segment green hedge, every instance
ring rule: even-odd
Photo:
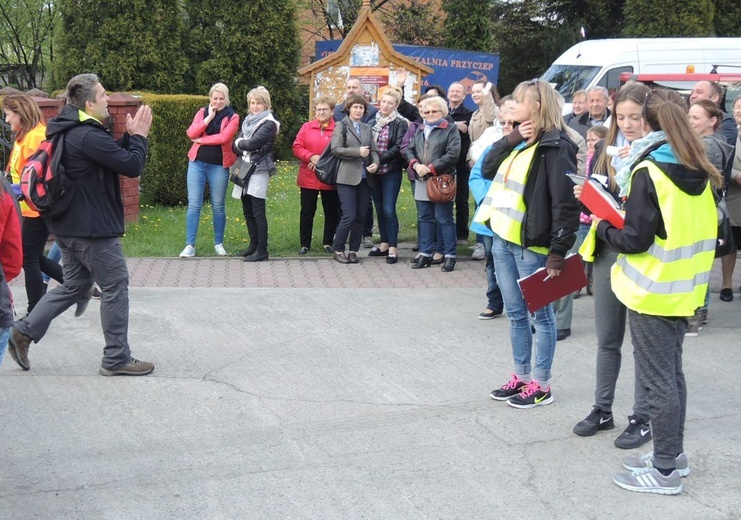
[[[149,150],[147,164],[141,180],[142,190],[153,203],[169,206],[173,206],[187,203],[187,183],[186,178],[188,161],[187,154],[192,143],[185,133],[198,110],[208,104],[208,96],[184,95],[163,95],[142,93],[142,101],[152,107],[153,121],[149,137]]]

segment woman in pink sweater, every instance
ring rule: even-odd
[[[186,216],[186,245],[179,256],[186,258],[195,256],[195,244],[206,182],[209,184],[214,228],[214,248],[217,255],[227,256],[223,243],[226,220],[225,200],[229,174],[228,168],[236,162],[236,156],[232,149],[232,143],[239,126],[239,117],[230,105],[228,87],[222,83],[215,83],[209,91],[209,105],[199,110],[186,133],[193,143],[188,154],[189,162],[187,175],[188,201]]]

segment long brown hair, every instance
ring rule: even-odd
[[[685,168],[707,176],[714,186],[719,187],[723,186],[723,179],[720,173],[706,157],[704,145],[690,125],[687,115],[687,108],[682,97],[674,91],[663,89],[659,89],[648,92],[644,106],[644,119],[646,123],[652,130],[664,132],[676,158]]]
[[[611,157],[607,155],[607,146],[615,143],[619,133],[619,128],[617,122],[617,108],[619,104],[630,100],[643,108],[646,96],[649,91],[648,87],[641,83],[633,83],[631,84],[626,84],[617,94],[614,101],[614,109],[612,114],[609,128],[600,153],[595,162],[592,171],[600,173],[605,172],[609,179],[610,188],[613,190],[617,189],[615,178],[616,171],[611,162]]]
[[[44,117],[38,105],[28,94],[21,92],[6,94],[3,98],[2,105],[2,109],[14,112],[20,116],[21,128],[18,132],[16,138],[17,141],[22,141],[26,134],[36,127],[40,122],[44,122]]]

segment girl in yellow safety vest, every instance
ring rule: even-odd
[[[618,252],[605,242],[596,238],[596,224],[593,223],[579,251],[585,261],[593,262],[594,317],[597,341],[595,401],[589,414],[572,428],[574,433],[581,436],[591,436],[602,430],[611,430],[615,427],[612,412],[616,386],[621,367],[622,355],[621,351],[626,327],[627,309],[612,292],[610,271],[617,258]],[[624,86],[615,97],[615,109],[606,138],[597,144],[591,170],[591,177],[600,181],[619,202],[621,189],[616,180],[616,172],[625,170],[628,175],[620,175],[622,186],[627,189],[631,162],[653,146],[664,143],[665,139],[657,133],[645,142],[642,138],[643,105],[649,90],[644,84],[630,84]],[[632,413],[628,418],[627,428],[614,440],[615,446],[622,449],[636,449],[651,440],[648,404],[645,393],[640,385],[636,385]],[[576,185],[573,190],[576,196],[581,194],[581,186]]]
[[[702,304],[712,268],[717,232],[717,219],[711,184],[722,186],[722,176],[706,158],[703,145],[689,125],[686,106],[678,93],[666,90],[647,91],[643,113],[643,130],[646,140],[657,134],[666,141],[632,167],[628,186],[624,228],[619,229],[593,216],[597,223],[597,236],[620,253],[611,271],[611,285],[616,296],[628,309],[638,383],[647,394],[654,447],[654,451],[641,457],[627,457],[622,465],[631,472],[615,474],[614,482],[621,487],[633,491],[676,495],[682,490],[681,477],[690,474],[683,446],[686,405],[686,385],[682,368],[682,348],[688,317]]]
[[[550,386],[551,370],[556,344],[556,322],[552,305],[546,305],[534,313],[535,339],[532,334],[529,314],[517,281],[544,267],[552,277],[558,276],[564,264],[566,254],[574,243],[579,225],[579,208],[572,191],[573,185],[567,176],[577,172],[577,147],[567,136],[556,93],[547,82],[536,79],[520,84],[513,93],[516,104],[511,118],[519,124],[509,135],[494,144],[483,160],[482,171],[484,178],[492,180],[489,191],[479,207],[474,218],[475,222],[487,222],[493,233],[492,248],[497,280],[509,319],[513,358],[513,370],[509,381],[490,393],[492,399],[503,401],[516,408],[530,408],[551,403],[553,398]]]

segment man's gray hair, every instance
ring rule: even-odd
[[[609,100],[609,92],[607,88],[600,86],[593,86],[588,89],[588,94],[590,94],[593,92],[601,92],[606,100]]]
[[[75,76],[68,81],[66,92],[67,103],[81,110],[85,110],[85,105],[87,101],[95,102],[96,91],[95,86],[100,83],[99,77],[95,74],[90,73],[88,74],[82,74]]]

